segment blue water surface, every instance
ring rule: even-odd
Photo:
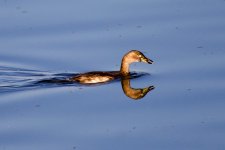
[[[89,150],[134,150],[138,149],[145,150],[153,149],[158,150],[223,150],[225,146],[225,65],[225,0],[192,0],[186,1],[174,0],[170,1],[160,0],[120,0],[108,1],[98,0],[94,1],[68,0],[64,1],[42,0],[37,1],[19,0],[0,0],[0,150],[68,150],[72,149]],[[120,80],[106,84],[91,86],[83,86],[75,84],[35,84],[47,79],[61,79],[70,75],[88,71],[104,71],[119,70],[122,56],[131,49],[138,49],[155,62],[151,65],[140,63],[131,65],[131,70],[140,73],[146,73],[146,75],[130,80],[132,87],[136,89],[151,86],[156,88],[139,100],[135,100],[127,96],[123,91]]]

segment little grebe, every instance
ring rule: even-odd
[[[144,56],[144,54],[137,50],[132,50],[130,51],[124,55],[122,59],[120,71],[99,72],[89,72],[80,74],[70,78],[71,81],[75,81],[80,83],[83,84],[93,84],[107,82],[118,78],[125,77],[130,75],[129,66],[131,63],[136,62],[142,62],[151,64],[154,62],[148,58]]]

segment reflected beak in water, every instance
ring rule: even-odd
[[[150,86],[148,87],[143,89],[143,94],[146,94],[150,91],[156,88],[154,86]]]

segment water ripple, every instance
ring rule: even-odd
[[[10,67],[0,66],[0,94],[6,93],[17,92],[27,90],[58,87],[65,86],[79,86],[77,87],[84,86],[91,86],[89,85],[83,85],[73,81],[68,80],[70,77],[78,75],[78,73],[54,73],[45,71],[33,70],[17,68]],[[137,72],[139,73],[133,72],[132,71],[130,79],[131,78],[135,78],[147,75],[147,73]],[[104,83],[100,83],[98,84],[94,84],[97,85],[106,84]],[[117,81],[119,80],[114,80]]]

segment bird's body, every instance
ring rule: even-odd
[[[144,56],[144,54],[137,50],[131,50],[131,51],[124,55],[124,57],[122,58],[120,71],[106,71],[108,72],[100,71],[96,71],[92,72],[82,73],[71,78],[70,77],[70,81],[75,81],[84,84],[92,84],[108,82],[118,78],[125,77],[130,75],[129,66],[131,63],[136,62],[143,62],[151,64],[154,62],[148,58]]]
[[[71,78],[73,81],[76,81],[80,83],[84,83],[88,84],[95,83],[101,83],[110,81],[120,77],[121,75],[119,71],[115,71],[103,72],[97,71],[95,72],[90,72],[84,73],[77,75],[76,76]]]

